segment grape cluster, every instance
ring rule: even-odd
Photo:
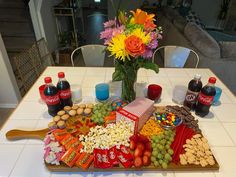
[[[95,123],[99,125],[105,124],[104,123],[104,117],[108,116],[111,111],[112,111],[112,107],[110,103],[100,103],[96,104],[93,108],[93,115],[91,116],[91,120]]]
[[[151,161],[154,165],[156,167],[160,166],[165,169],[168,167],[169,162],[173,161],[172,160],[172,156],[174,152],[170,147],[173,141],[175,136],[175,132],[171,130],[167,130],[162,133],[162,134],[154,136],[151,137],[152,150]]]

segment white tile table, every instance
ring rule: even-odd
[[[159,177],[163,176],[170,177],[176,176],[177,177],[231,177],[236,176],[236,101],[235,97],[222,82],[218,79],[216,84],[224,90],[221,98],[222,104],[219,106],[211,107],[211,114],[204,119],[196,116],[198,120],[203,133],[208,139],[215,156],[220,166],[219,172],[210,171],[206,172],[169,172],[165,173],[157,172],[132,172],[126,173],[122,172],[86,173],[58,173],[50,172],[45,168],[43,160],[43,145],[41,141],[37,140],[20,140],[12,142],[5,139],[5,133],[9,130],[17,128],[26,130],[39,129],[46,127],[51,118],[47,113],[47,107],[39,102],[39,95],[38,88],[43,82],[44,76],[51,76],[55,84],[57,81],[57,73],[64,70],[67,80],[72,84],[81,84],[82,88],[83,100],[89,102],[94,101],[94,86],[98,83],[111,81],[111,75],[115,68],[109,68],[53,67],[48,67],[26,95],[0,131],[0,177],[55,177],[104,176],[150,177]],[[159,84],[163,87],[163,91],[161,99],[160,105],[174,104],[171,99],[173,87],[177,84],[183,84],[187,86],[188,83],[195,73],[201,74],[205,85],[210,76],[215,76],[209,69],[160,69],[159,75],[150,70],[140,69],[138,73],[138,82],[142,82]],[[119,83],[112,86],[112,92],[117,93],[121,92],[116,90]]]

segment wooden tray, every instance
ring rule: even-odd
[[[59,165],[59,166],[48,164],[45,161],[45,164],[49,171],[58,172],[94,172],[115,171],[206,171],[219,170],[219,165],[214,156],[213,154],[213,156],[215,161],[215,165],[211,166],[209,165],[205,167],[203,167],[199,165],[183,165],[171,163],[169,164],[167,169],[159,168],[152,166],[137,168],[131,167],[133,168],[123,168],[120,164],[120,166],[107,169],[94,168],[92,163],[89,169],[85,171],[80,168],[76,167],[71,168],[63,164]],[[50,129],[46,128],[45,129],[29,131],[19,130],[16,129],[8,131],[6,134],[6,138],[9,140],[30,139],[38,139],[43,140],[49,130]]]
[[[183,165],[171,163],[169,164],[167,169],[159,168],[153,166],[149,166],[140,168],[131,167],[133,168],[125,168],[120,165],[121,166],[105,169],[95,168],[94,169],[93,164],[86,170],[76,167],[71,168],[63,164],[59,165],[58,166],[45,163],[45,164],[49,171],[56,172],[104,172],[127,171],[210,171],[219,170],[219,165],[216,160],[216,164],[212,166],[209,165],[205,167],[203,167],[199,165]],[[214,159],[216,158],[213,155]]]

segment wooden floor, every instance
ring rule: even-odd
[[[8,118],[14,109],[12,108],[0,108],[0,131],[5,122]]]

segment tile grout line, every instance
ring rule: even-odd
[[[11,170],[10,175],[9,173],[9,177],[10,177],[14,170],[16,165],[20,158],[20,157],[24,150],[26,146],[26,142],[23,146],[23,147],[17,158],[17,159],[14,164],[12,169]]]
[[[236,146],[236,144],[231,136],[227,130],[224,126],[222,122],[220,120],[220,123],[225,131],[226,131],[227,135],[229,136],[234,145],[235,148]]]

